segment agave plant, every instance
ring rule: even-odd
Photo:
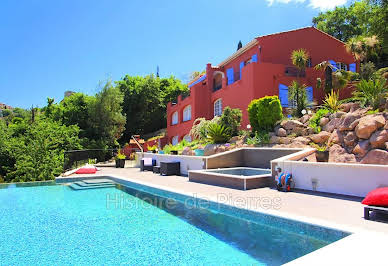
[[[331,93],[327,94],[325,97],[324,104],[326,108],[327,108],[333,113],[337,112],[339,110],[341,103],[339,100],[339,93],[334,90],[332,90]]]
[[[356,86],[356,91],[354,92],[354,96],[360,100],[365,104],[370,105],[374,110],[379,108],[380,104],[384,99],[388,97],[388,87],[386,83],[385,79],[379,78],[377,79],[365,80],[361,80]]]
[[[227,142],[230,138],[230,135],[228,129],[227,129],[223,126],[217,123],[212,123],[208,126],[207,131],[207,139],[212,143],[218,144]]]

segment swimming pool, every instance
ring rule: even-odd
[[[196,265],[200,264],[251,265],[280,265],[349,235],[344,232],[265,215],[255,215],[249,212],[210,202],[205,208],[198,207],[196,200],[187,201],[187,197],[180,197],[172,193],[163,192],[163,197],[141,186],[131,187],[120,185],[110,188],[75,191],[66,186],[53,183],[43,183],[24,186],[11,186],[0,190],[0,253],[1,263],[6,265],[25,264],[57,265],[64,264],[138,264],[142,265],[157,264],[161,265],[172,264]]]

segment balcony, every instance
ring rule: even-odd
[[[289,66],[285,67],[285,72],[284,72],[286,76],[294,77],[298,77],[299,74],[299,77],[305,77],[306,75],[305,71],[301,71],[297,68],[292,66]]]

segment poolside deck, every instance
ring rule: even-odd
[[[342,196],[302,191],[285,193],[269,188],[261,188],[244,191],[198,183],[190,182],[187,177],[177,176],[162,176],[148,172],[140,172],[138,168],[120,168],[102,167],[93,177],[103,177],[112,176],[122,179],[170,191],[207,199],[238,207],[251,209],[266,213],[273,214],[302,221],[340,229],[356,233],[344,239],[292,262],[298,265],[311,265],[312,260],[317,265],[330,263],[338,266],[339,259],[343,257],[345,265],[352,261],[352,265],[360,265],[364,263],[373,261],[373,265],[383,265],[385,261],[384,252],[372,252],[373,250],[380,250],[388,241],[388,223],[384,222],[368,221],[363,218],[363,206],[360,198]],[[90,177],[90,175],[72,175],[66,178]],[[369,249],[374,255],[369,258],[364,251]]]

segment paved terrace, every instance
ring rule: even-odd
[[[177,176],[162,176],[148,172],[140,172],[138,168],[125,168],[101,167],[101,171],[98,171],[96,175],[72,175],[66,178],[94,178],[112,176],[126,180],[170,191],[221,202],[238,207],[247,208],[284,217],[344,230],[357,233],[344,239],[292,262],[298,265],[319,265],[318,261],[326,265],[331,262],[337,266],[341,257],[346,266],[351,260],[353,265],[360,265],[367,262],[379,265],[385,261],[383,248],[388,241],[388,223],[372,221],[368,221],[363,218],[363,206],[360,198],[356,198],[301,191],[284,193],[270,188],[259,188],[245,191],[189,182],[187,177]],[[249,198],[265,199],[263,204],[244,204],[244,202],[251,202]],[[276,208],[268,208],[268,202],[277,201]]]

